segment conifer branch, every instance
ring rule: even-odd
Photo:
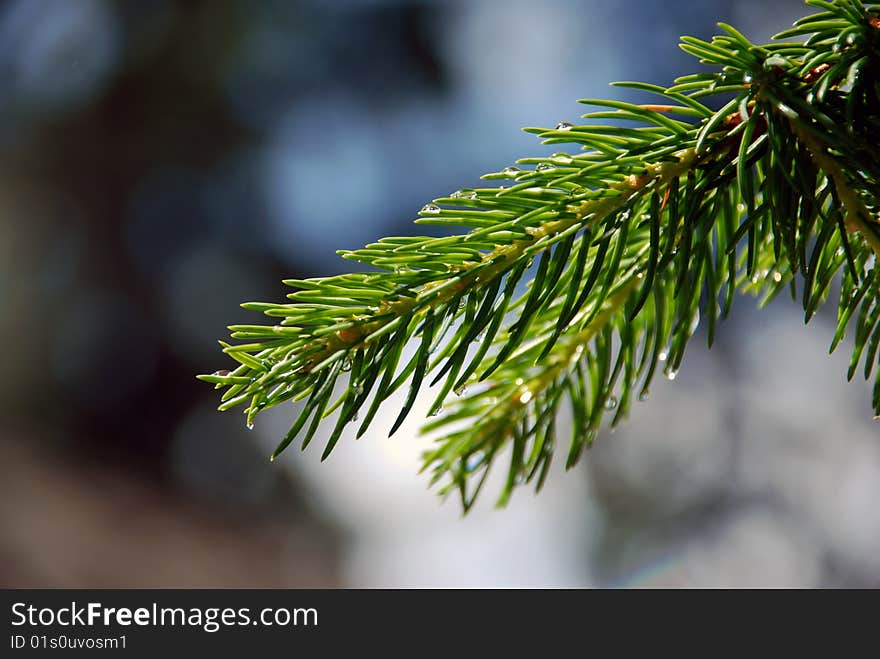
[[[249,303],[242,306],[269,316],[275,324],[231,326],[233,344],[221,343],[237,367],[199,377],[222,390],[220,410],[245,406],[249,426],[260,411],[289,400],[299,403],[299,413],[272,459],[299,436],[305,449],[325,418],[337,418],[322,457],[329,456],[346,426],[362,416],[356,435],[364,435],[389,395],[407,385],[406,401],[390,431],[395,433],[425,387],[438,387],[425,430],[441,435],[423,463],[443,492],[458,490],[465,509],[470,508],[492,466],[508,453],[507,479],[499,500],[503,504],[519,482],[543,483],[557,444],[557,414],[564,405],[570,409],[572,429],[565,462],[570,467],[593,442],[607,412],[613,426],[627,414],[634,399],[646,399],[656,371],[674,379],[690,339],[702,319],[711,347],[718,321],[727,315],[738,290],[761,295],[764,304],[786,288],[796,300],[799,286],[807,322],[828,294],[835,276],[842,282],[832,351],[854,323],[855,345],[848,377],[864,362],[864,377],[870,379],[880,346],[880,310],[875,260],[880,251],[880,8],[854,0],[809,0],[819,10],[765,45],[756,45],[726,23],[711,42],[683,36],[681,47],[712,69],[679,78],[668,88],[640,83],[617,84],[660,97],[657,104],[588,99],[580,102],[596,108],[579,123],[527,129],[548,144],[573,143],[581,152],[524,159],[483,179],[505,181],[506,186],[461,190],[425,205],[416,223],[459,227],[459,235],[387,238],[341,255],[374,270],[323,278],[290,281],[289,303]],[[880,415],[880,377],[875,381],[873,405]],[[403,353],[410,341],[417,347],[406,360]],[[713,111],[704,100],[713,98],[721,108]]]

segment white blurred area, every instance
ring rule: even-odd
[[[639,408],[618,436],[605,436],[592,454],[590,475],[595,504],[605,510],[605,524],[595,531],[599,551],[591,556],[595,570],[602,572],[602,583],[633,586],[762,587],[816,587],[839,581],[844,584],[877,584],[880,580],[880,565],[872,548],[880,543],[880,519],[871,509],[880,492],[880,429],[870,415],[870,389],[861,381],[845,382],[850,345],[843,345],[829,358],[826,347],[834,325],[821,317],[805,328],[797,305],[779,299],[770,310],[754,312],[755,301],[743,297],[712,352],[697,337],[674,384],[667,383],[650,402]]]
[[[323,463],[318,461],[332,424],[319,431],[305,454],[292,447],[278,459],[309,484],[316,509],[350,532],[349,544],[343,551],[342,578],[354,587],[554,587],[588,585],[592,582],[585,559],[587,520],[592,516],[583,468],[565,477],[558,464],[548,478],[548,484],[538,496],[522,488],[503,511],[493,506],[505,479],[503,455],[486,484],[477,505],[464,517],[456,492],[444,500],[428,487],[429,473],[419,474],[422,452],[431,447],[431,439],[418,434],[436,390],[420,396],[407,419],[391,439],[386,435],[406,397],[406,387],[386,401],[369,431],[358,441],[353,440],[356,424],[345,432],[330,457]],[[271,448],[289,424],[291,407],[281,410],[271,410],[261,416],[260,436]]]

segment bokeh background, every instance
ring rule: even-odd
[[[521,490],[504,512],[493,509],[491,494],[464,520],[454,500],[443,503],[416,472],[426,440],[417,436],[418,418],[389,440],[386,417],[359,443],[345,437],[326,464],[314,449],[268,463],[268,454],[291,420],[289,409],[264,413],[251,433],[238,412],[215,413],[216,393],[193,376],[227,366],[215,343],[230,323],[259,320],[237,307],[241,301],[282,299],[281,278],[334,274],[348,267],[333,250],[358,247],[382,235],[411,232],[410,222],[425,201],[474,183],[480,174],[548,150],[518,128],[577,119],[579,96],[626,96],[606,83],[634,78],[664,84],[698,66],[675,47],[681,33],[709,37],[722,19],[762,41],[804,13],[800,0],[628,0],[474,0],[457,2],[397,0],[8,0],[0,5],[0,441],[0,586],[212,586],[880,586],[880,430],[870,415],[868,385],[845,382],[846,349],[827,357],[833,319],[826,313],[805,329],[797,306],[783,299],[758,314],[754,299],[742,298],[711,353],[697,336],[675,383],[661,382],[618,432],[604,435],[575,471],[555,473],[541,496]]]

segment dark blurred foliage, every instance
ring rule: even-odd
[[[3,5],[0,15],[0,195],[3,237],[2,336],[8,348],[2,399],[6,440],[34,443],[46,450],[166,487],[184,499],[193,495],[233,509],[245,506],[252,514],[311,519],[287,473],[267,469],[248,441],[212,413],[193,416],[193,409],[213,403],[212,392],[192,378],[219,360],[214,339],[223,336],[226,324],[245,318],[235,305],[246,299],[276,296],[281,277],[302,274],[291,261],[282,263],[268,246],[266,204],[260,184],[260,151],[272,137],[279,114],[334,85],[342,85],[371,100],[378,111],[405,93],[443,93],[444,77],[434,49],[421,30],[432,9],[423,6],[365,7],[289,2],[55,2],[30,0]],[[7,524],[41,512],[22,510]],[[7,572],[3,582],[22,584]]]
[[[254,3],[230,2],[81,3],[25,2],[6,7],[7,30],[17,17],[26,32],[6,47],[27,50],[34,39],[56,39],[37,53],[12,52],[3,77],[11,98],[3,107],[3,179],[23,215],[5,213],[10,232],[28,234],[31,251],[9,255],[20,262],[10,270],[20,313],[3,315],[33,346],[26,369],[34,380],[29,388],[13,387],[21,396],[6,414],[66,430],[66,443],[129,463],[134,454],[143,470],[161,474],[169,443],[182,415],[210,394],[190,376],[205,368],[225,325],[245,317],[228,302],[277,295],[279,278],[302,274],[267,251],[267,219],[257,163],[247,159],[271,137],[274,116],[324,89],[327,83],[348,84],[380,106],[418,86],[442,91],[443,76],[430,45],[419,37],[419,26],[429,11],[418,6],[340,11],[294,2]],[[45,89],[66,84],[70,89],[54,93]],[[44,62],[25,62],[27,55],[44,58]],[[100,43],[99,55],[88,54]]]

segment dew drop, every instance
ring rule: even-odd
[[[645,402],[649,399],[650,395],[650,394],[649,390],[644,390],[640,393],[639,397],[639,401],[641,402]]]
[[[569,154],[563,153],[554,153],[551,157],[554,162],[558,164],[565,165],[571,164],[573,160]]]
[[[664,362],[667,360],[668,356],[667,352],[663,351],[658,354],[658,360],[662,362]]]
[[[673,370],[667,370],[665,374],[668,380],[673,381],[676,379],[677,375],[677,371]]]
[[[477,200],[478,196],[476,192],[475,191],[471,191],[466,194],[465,193],[465,198],[471,200]]]
[[[567,131],[573,129],[573,124],[566,121],[561,121],[556,126],[556,131]]]
[[[514,166],[508,166],[503,169],[501,173],[505,175],[510,177],[514,177],[520,174],[523,170],[518,167]]]
[[[553,164],[544,162],[537,165],[536,170],[538,172],[546,172],[553,171],[557,168]]]
[[[463,386],[458,387],[453,390],[456,396],[463,396],[467,393],[468,389],[466,385],[461,385]]]
[[[517,378],[515,382],[516,387],[517,386],[520,386],[524,384],[524,379],[522,378]]]
[[[526,404],[533,398],[533,394],[531,390],[527,389],[521,392],[518,398],[520,404]]]
[[[610,396],[605,403],[605,410],[612,410],[616,408],[618,404],[618,399],[614,396]]]
[[[691,335],[696,331],[699,325],[700,321],[700,313],[698,309],[697,309],[691,323],[689,330]]]
[[[483,462],[485,458],[483,452],[478,452],[469,456],[465,464],[465,470],[468,472],[472,472],[476,470]]]
[[[346,372],[350,371],[352,366],[351,361],[349,357],[345,357],[340,368],[341,371]]]
[[[214,372],[213,374],[214,376],[225,377],[230,375],[230,371],[228,370],[222,369],[224,370],[219,370]]]
[[[746,84],[750,84],[753,80],[752,74],[746,73],[743,76],[743,82]]]
[[[778,283],[782,281],[782,274],[778,272],[774,272],[773,277],[774,282]]]
[[[254,428],[255,427],[253,422],[248,422],[246,425],[247,430],[253,430]]]
[[[359,416],[357,412],[355,412],[351,417],[350,421],[352,422],[357,421]]]
[[[449,196],[449,198],[458,199],[463,197],[463,194],[461,190],[456,190],[458,191],[452,192]]]
[[[436,214],[440,212],[440,207],[432,203],[428,203],[422,207],[420,212],[423,214]]]
[[[751,281],[752,284],[757,284],[759,281],[759,276],[756,274],[752,276]]]

